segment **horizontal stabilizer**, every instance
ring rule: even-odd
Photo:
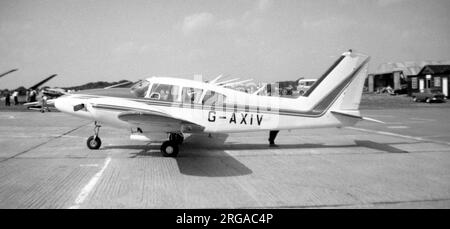
[[[353,114],[351,112],[341,111],[331,111],[332,114],[344,116],[346,117],[359,119],[369,121],[378,123],[385,124],[385,122],[378,120]]]
[[[374,122],[383,124],[387,124],[385,122],[378,120],[366,117],[362,117],[363,120]]]

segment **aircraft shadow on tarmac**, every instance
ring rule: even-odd
[[[215,134],[212,138],[205,135],[191,135],[186,138],[180,150],[179,156],[175,159],[181,173],[187,175],[195,176],[218,177],[227,177],[247,175],[253,173],[250,169],[230,155],[225,151],[242,150],[268,150],[273,149],[266,144],[249,144],[231,143],[225,144],[228,134],[219,135]],[[342,148],[363,147],[372,149],[383,152],[392,153],[408,153],[408,152],[394,147],[389,144],[381,143],[365,140],[354,140],[355,144],[347,145],[304,144],[282,144],[274,149],[298,149],[319,148]],[[130,158],[143,157],[162,157],[159,150],[159,145],[149,145],[133,145],[111,146],[104,147],[103,150],[112,149],[130,149],[139,151],[131,154]],[[390,143],[393,144],[404,144],[402,143]]]
[[[241,176],[250,174],[253,172],[249,168],[219,148],[216,148],[212,154],[207,152],[212,148],[208,147],[216,144],[223,145],[228,135],[215,135],[214,139],[206,136],[193,136],[191,135],[186,138],[183,144],[180,148],[180,154],[175,158],[180,172],[185,175],[211,177],[224,177]],[[135,149],[140,151],[131,154],[130,158],[143,157],[163,157],[160,152],[160,145],[149,145],[133,145],[111,146],[104,147],[103,149]]]

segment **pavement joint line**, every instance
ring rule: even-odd
[[[365,132],[378,134],[383,135],[398,137],[403,138],[410,139],[423,142],[430,142],[439,144],[450,145],[450,143],[449,142],[426,139],[421,137],[417,137],[406,135],[399,134],[390,132],[373,130],[363,128],[349,127],[345,127],[345,128],[353,130]]]
[[[318,208],[330,208],[351,207],[368,207],[380,205],[392,205],[399,204],[418,203],[431,202],[450,201],[450,198],[437,198],[435,199],[428,199],[410,200],[388,201],[365,202],[350,204],[352,203],[346,204],[330,204],[308,205],[291,205],[279,206],[262,207],[260,208],[272,209],[270,208],[291,209],[299,208],[297,209]],[[253,208],[251,207],[242,207],[243,209],[248,208]]]
[[[406,129],[410,127],[407,126],[390,126],[386,128],[393,129]]]
[[[5,158],[5,159],[0,161],[0,163],[3,162],[4,162],[17,157],[26,153],[30,151],[40,147],[56,139],[60,138],[73,132],[91,123],[87,123],[70,130],[60,135],[53,137],[46,141],[38,144],[39,145],[32,146],[32,147],[28,149],[18,153],[10,157]]]
[[[77,209],[81,206],[95,186],[102,176],[104,172],[108,166],[111,160],[111,157],[107,157],[105,161],[103,166],[100,171],[97,172],[83,188],[77,197],[74,204],[68,209]]]

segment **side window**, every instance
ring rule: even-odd
[[[186,87],[182,89],[182,102],[185,103],[198,103],[201,101],[199,101],[202,94],[203,89],[191,88],[186,88]]]
[[[149,96],[150,99],[155,100],[165,101],[172,102],[177,100],[179,95],[178,91],[179,87],[177,86],[164,84],[160,84],[154,83],[156,84],[153,84],[152,88],[148,96]]]
[[[202,101],[202,104],[205,105],[209,105],[214,106],[214,105],[218,106],[222,105],[225,101],[225,99],[226,97],[222,94],[212,91],[207,91]]]

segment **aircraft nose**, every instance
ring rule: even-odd
[[[60,111],[72,115],[84,118],[92,118],[93,114],[89,111],[88,110],[86,106],[86,101],[82,99],[68,97],[64,96],[65,97],[60,97],[55,100],[54,103],[56,108]]]
[[[56,108],[60,111],[63,112],[68,113],[72,113],[73,111],[73,105],[71,103],[71,99],[65,98],[66,97],[62,97],[55,99],[54,103]]]

